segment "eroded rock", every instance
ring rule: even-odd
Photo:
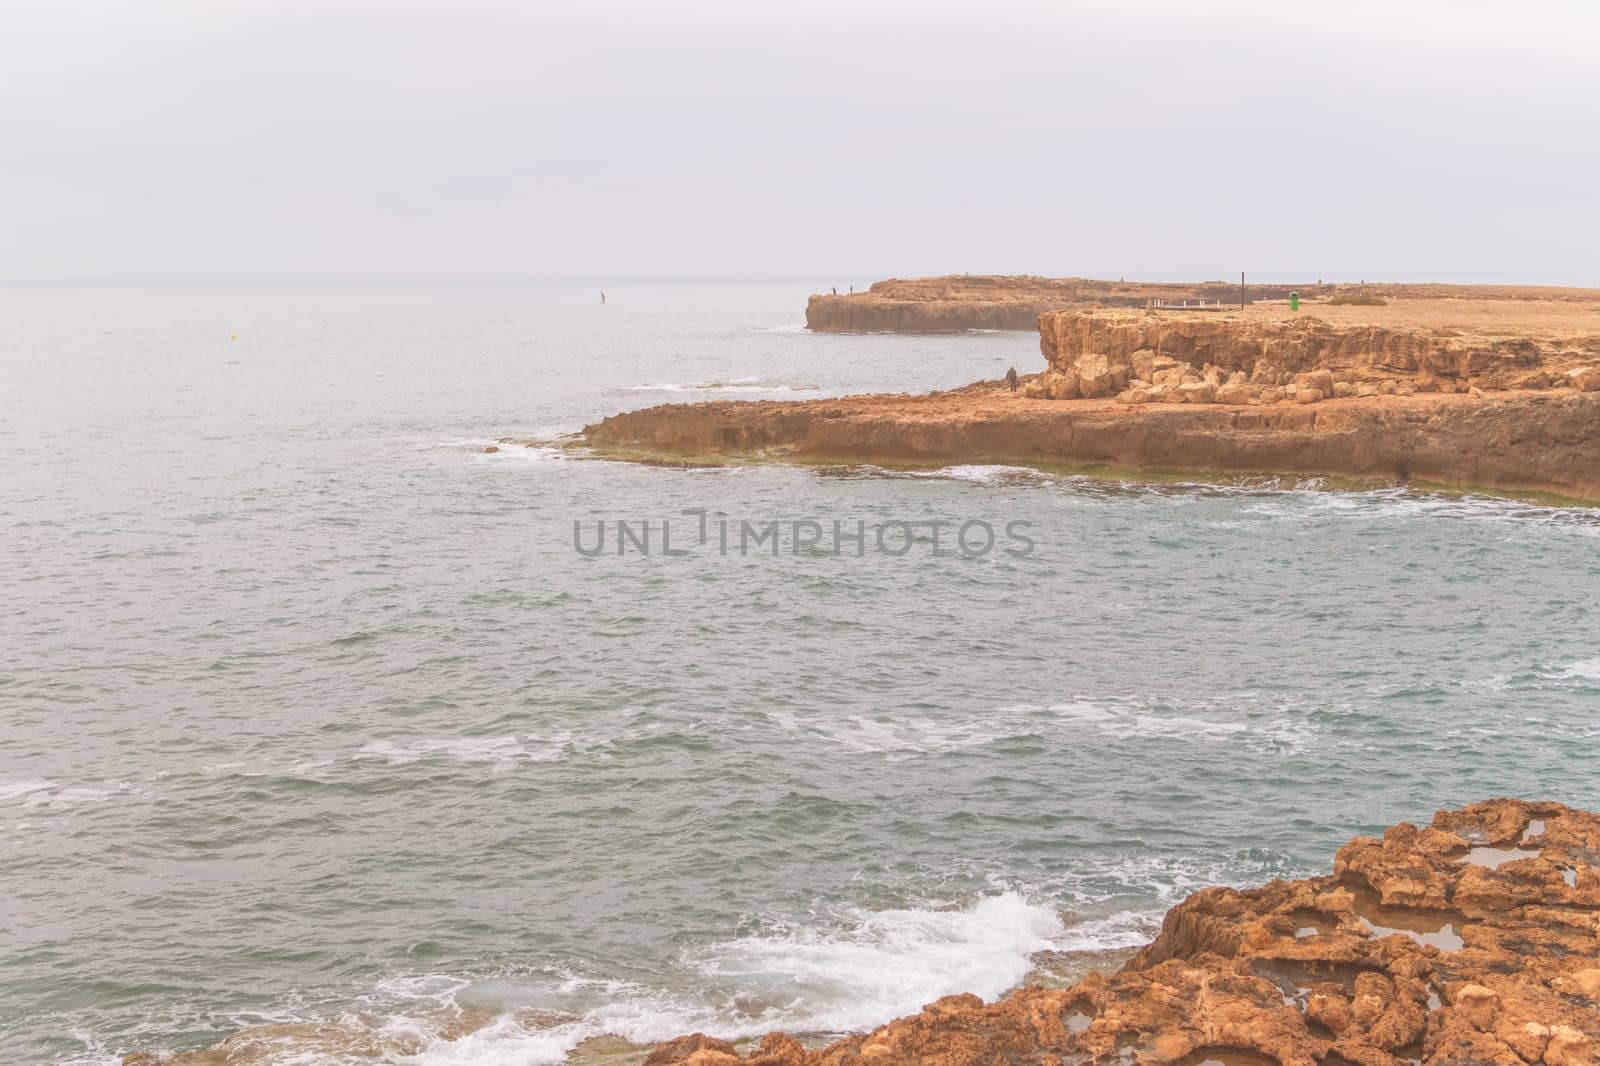
[[[1295,882],[1275,881],[1254,890],[1204,889],[1170,911],[1156,940],[1112,976],[1094,974],[1068,989],[1028,987],[990,1005],[971,995],[947,996],[914,1015],[822,1048],[808,1049],[785,1037],[771,1037],[743,1056],[719,1041],[690,1036],[656,1048],[649,1066],[807,1066],[1028,1064],[1146,1066],[1245,1061],[1294,1066],[1528,1066],[1593,1066],[1600,1061],[1600,868],[1600,816],[1555,804],[1500,800],[1437,813],[1428,827],[1400,823],[1378,838],[1356,838],[1339,851],[1332,875]],[[1448,951],[1429,941],[1428,930],[1446,924],[1460,932]],[[1510,853],[1492,866],[1471,860],[1474,848]]]

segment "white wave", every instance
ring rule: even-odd
[[[1291,707],[1272,705],[1235,717],[1209,717],[1212,712],[1228,702],[1250,708],[1251,693],[1239,693],[1213,703],[1183,705],[1179,714],[1157,702],[1144,700],[1126,702],[1077,700],[1047,705],[1019,703],[981,711],[966,711],[943,718],[927,716],[798,714],[788,711],[768,712],[768,720],[781,729],[826,744],[843,753],[880,756],[895,761],[981,748],[1005,740],[1039,736],[1059,743],[1088,735],[1158,741],[1175,739],[1220,743],[1242,741],[1257,751],[1304,751],[1321,735],[1317,725]]]
[[[1593,658],[1572,663],[1557,669],[1556,676],[1569,679],[1577,679],[1600,682],[1600,658]]]
[[[1008,890],[956,909],[911,908],[849,912],[822,928],[804,927],[727,940],[685,955],[682,992],[627,983],[548,974],[531,987],[521,981],[474,982],[433,973],[383,982],[353,1010],[327,1023],[263,1032],[254,1050],[269,1050],[260,1060],[278,1066],[341,1066],[378,1048],[384,1061],[412,1066],[540,1066],[561,1062],[583,1041],[604,1035],[644,1046],[696,1031],[727,1039],[746,1039],[774,1030],[822,1035],[867,1030],[951,993],[972,992],[991,1000],[1021,982],[1032,969],[1032,955],[1049,949],[1097,950],[1125,945],[1132,924],[1121,915],[1068,929],[1052,909]],[[485,1025],[465,1034],[450,1031],[463,1002],[494,1002],[499,1013]],[[570,1009],[550,1010],[554,1002],[568,1003]]]
[[[16,799],[23,799],[26,803],[26,798],[34,794],[51,790],[56,787],[54,782],[46,780],[32,780],[28,781],[9,782],[0,784],[0,803]]]
[[[802,1031],[837,1032],[866,1029],[915,1010],[935,998],[957,992],[970,992],[991,1000],[1019,982],[1028,973],[1032,954],[1052,947],[1065,928],[1053,909],[1029,902],[1016,892],[986,897],[962,910],[897,909],[862,914],[854,927],[831,934],[804,928],[788,934],[740,938],[703,951],[696,961],[699,971],[739,988],[741,996],[781,1006],[786,1027]]]
[[[543,1027],[531,1026],[511,1015],[502,1015],[482,1028],[464,1036],[432,1040],[421,1052],[397,1060],[407,1066],[539,1066],[562,1062],[579,1043],[601,1033],[585,1022]]]
[[[759,377],[745,377],[706,382],[686,383],[665,382],[623,387],[623,391],[636,392],[672,392],[676,393],[699,392],[821,392],[820,387],[811,384],[777,381],[768,381]]]
[[[1149,912],[1123,910],[1104,918],[1088,920],[1067,925],[1063,933],[1055,942],[1058,951],[1090,953],[1138,948],[1150,942],[1160,929],[1160,916]]]
[[[1241,722],[1218,722],[1182,716],[1162,716],[1150,714],[1141,714],[1125,725],[1125,732],[1130,735],[1149,737],[1222,737],[1247,731],[1250,726]]]
[[[755,333],[769,333],[782,334],[807,332],[808,328],[805,323],[800,323],[771,327],[748,327],[747,331]]]
[[[476,450],[475,461],[500,464],[509,463],[525,464],[532,462],[542,463],[562,460],[566,456],[561,448],[551,445],[528,442],[498,441],[489,443]]]
[[[931,470],[913,470],[901,472],[902,476],[913,478],[933,478],[985,484],[1011,483],[1020,481],[1049,482],[1060,481],[1058,477],[1032,468],[1012,465],[986,464],[957,464]]]
[[[542,739],[522,738],[512,735],[489,737],[447,737],[421,738],[402,743],[391,740],[374,741],[363,746],[351,759],[355,761],[382,762],[390,766],[401,766],[427,759],[442,758],[464,763],[485,763],[505,768],[521,764],[559,761],[573,750],[573,739],[569,733]]]
[[[87,804],[95,803],[132,791],[130,782],[106,782],[101,785],[66,785],[46,780],[33,780],[0,784],[0,803],[14,802],[27,809],[47,811],[69,810]]]

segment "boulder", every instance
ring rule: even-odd
[[[1566,375],[1568,384],[1584,392],[1591,392],[1600,391],[1600,365],[1590,365],[1569,370]]]
[[[1276,385],[1267,385],[1260,389],[1259,397],[1262,404],[1271,404],[1281,402],[1287,398],[1287,393],[1284,387]]]
[[[1178,391],[1183,397],[1183,402],[1202,404],[1214,402],[1217,390],[1215,385],[1208,381],[1200,381],[1182,384],[1178,387]]]
[[[1126,373],[1112,364],[1111,360],[1100,354],[1086,354],[1079,357],[1074,366],[1077,373],[1077,391],[1084,398],[1098,398],[1114,395],[1126,379]]]
[[[1302,404],[1310,404],[1322,401],[1325,397],[1324,392],[1319,388],[1299,387],[1295,394],[1296,402]]]
[[[1150,380],[1155,369],[1156,356],[1153,350],[1148,348],[1142,348],[1130,353],[1129,360],[1135,376],[1145,380]]]
[[[1379,394],[1380,388],[1379,383],[1373,382],[1360,382],[1357,387],[1357,395],[1363,397],[1375,396]]]
[[[1079,398],[1078,375],[1068,371],[1050,370],[1043,372],[1025,386],[1023,390],[1025,397],[1056,400],[1067,400]]]
[[[1250,380],[1253,384],[1264,385],[1277,385],[1282,384],[1282,371],[1278,366],[1268,361],[1262,360],[1255,364],[1250,375]]]
[[[1357,383],[1346,381],[1338,381],[1334,382],[1333,396],[1337,398],[1346,398],[1358,395],[1358,387]]]
[[[1323,369],[1294,374],[1293,383],[1299,390],[1312,389],[1320,391],[1323,397],[1328,397],[1334,395],[1334,379],[1331,371]]]
[[[1258,392],[1248,384],[1241,382],[1231,382],[1216,390],[1215,399],[1218,403],[1234,405],[1247,405],[1257,398]]]

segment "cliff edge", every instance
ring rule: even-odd
[[[960,275],[911,279],[889,279],[873,283],[866,292],[812,295],[806,309],[806,326],[816,332],[888,332],[947,333],[974,330],[1034,330],[1040,314],[1059,309],[1079,307],[1142,307],[1152,300],[1235,304],[1240,300],[1286,299],[1292,289],[1307,295],[1331,295],[1334,286],[1252,285],[1245,288],[1225,282],[1175,283],[1126,283],[1077,278],[1057,279],[1029,276]]]
[[[944,333],[972,330],[1033,330],[1040,314],[1066,309],[1099,307],[1133,309],[1157,303],[1179,306],[1201,304],[1236,310],[1240,303],[1282,303],[1295,291],[1309,304],[1341,298],[1363,300],[1429,300],[1600,304],[1600,290],[1556,287],[1365,283],[1359,285],[1306,283],[1240,285],[1229,281],[1193,282],[1134,282],[1028,276],[955,275],[912,279],[890,279],[874,282],[866,292],[811,295],[806,309],[807,328],[820,332],[899,332]]]

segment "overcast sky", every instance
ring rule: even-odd
[[[870,277],[955,272],[1013,272],[1141,278],[1418,278],[1600,282],[1600,2],[1277,2],[1273,3],[767,2],[246,2],[7,0],[0,4],[0,278],[428,279],[576,277]]]

